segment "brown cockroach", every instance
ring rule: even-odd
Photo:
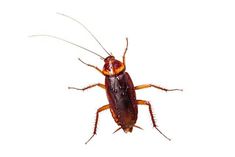
[[[114,133],[121,129],[123,129],[125,133],[132,132],[134,126],[135,128],[143,129],[139,126],[135,125],[137,120],[138,114],[138,105],[144,105],[148,106],[153,126],[155,128],[167,139],[171,140],[159,130],[154,119],[153,113],[151,105],[149,101],[138,99],[136,97],[136,90],[152,87],[165,91],[175,91],[177,90],[182,91],[182,89],[167,89],[156,85],[150,84],[146,84],[135,86],[134,85],[130,76],[125,70],[126,68],[126,62],[125,57],[128,47],[128,38],[126,38],[126,47],[123,54],[122,62],[118,60],[111,54],[107,51],[93,34],[89,31],[85,25],[73,18],[69,16],[64,14],[58,13],[59,14],[68,18],[69,18],[83,26],[98,43],[108,55],[106,58],[84,47],[63,39],[52,35],[32,35],[33,37],[38,36],[45,36],[61,40],[81,48],[100,57],[104,61],[104,65],[102,70],[95,66],[90,64],[86,63],[79,58],[79,61],[86,65],[95,69],[100,73],[105,76],[105,84],[99,83],[93,84],[84,88],[67,87],[70,89],[83,90],[83,91],[96,86],[100,87],[106,91],[107,98],[109,103],[99,108],[96,113],[95,126],[94,125],[93,135],[87,140],[86,145],[96,134],[98,121],[99,117],[99,113],[105,110],[109,109],[114,120],[119,127]]]

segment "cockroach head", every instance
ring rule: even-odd
[[[114,61],[115,59],[115,57],[111,55],[107,57],[104,59],[105,64],[107,62]]]

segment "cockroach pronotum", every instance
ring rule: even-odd
[[[105,110],[109,109],[114,120],[119,127],[114,133],[121,129],[123,129],[125,133],[132,132],[134,126],[136,128],[143,129],[135,124],[136,124],[138,113],[138,105],[144,105],[148,106],[153,126],[161,134],[167,139],[171,140],[159,130],[154,119],[152,108],[150,102],[145,100],[136,99],[136,90],[152,87],[165,91],[182,91],[182,89],[169,89],[165,88],[152,84],[146,84],[135,86],[134,85],[130,76],[125,70],[126,68],[126,60],[125,56],[128,48],[128,38],[126,38],[126,47],[123,54],[122,62],[118,60],[104,48],[97,38],[90,32],[87,27],[80,22],[73,18],[69,16],[64,14],[58,13],[58,14],[68,18],[80,24],[98,43],[107,54],[108,56],[105,58],[95,52],[88,49],[84,47],[63,39],[52,35],[33,35],[30,37],[43,36],[54,38],[68,43],[74,45],[95,55],[99,57],[104,61],[104,65],[102,70],[95,66],[87,63],[78,58],[82,63],[88,66],[93,68],[103,75],[105,76],[105,84],[99,83],[93,84],[83,88],[69,87],[69,89],[82,90],[86,90],[93,87],[98,86],[106,91],[107,98],[109,103],[99,108],[96,113],[95,126],[94,125],[93,135],[87,140],[86,145],[96,134],[98,121],[99,117],[99,113]]]

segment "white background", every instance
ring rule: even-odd
[[[159,1],[126,1],[122,0],[116,1],[101,0],[97,1],[42,0],[38,1],[27,0],[19,1],[8,0],[0,3],[0,46],[0,157],[53,157],[104,156],[151,156],[166,157],[179,156],[183,157],[214,156],[234,156],[235,135],[234,120],[234,91],[235,85],[234,81],[235,23],[235,6],[233,0],[206,0],[188,1],[184,0],[174,1],[169,0]],[[163,138],[152,126],[147,107],[140,106],[137,124],[145,130],[134,129],[132,133],[126,134],[122,131],[112,134],[117,127],[108,110],[100,114],[98,133],[87,145],[83,144],[92,134],[96,109],[107,103],[105,92],[97,87],[84,92],[66,89],[70,86],[82,87],[90,84],[104,81],[104,77],[94,70],[80,63],[76,58],[80,57],[85,61],[102,68],[103,62],[99,58],[73,46],[57,40],[42,37],[32,38],[27,37],[33,34],[47,34],[56,35],[84,46],[106,57],[106,54],[84,29],[73,21],[56,14],[56,12],[61,12],[69,15],[84,23],[97,37],[105,47],[120,60],[125,46],[125,37],[129,37],[129,49],[127,53],[127,69],[135,84],[152,83],[170,88],[183,88],[184,92],[170,92],[166,93],[153,88],[137,91],[137,98],[151,101],[159,128],[173,140],[169,142]]]

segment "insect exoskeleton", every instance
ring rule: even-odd
[[[125,65],[121,62],[117,60],[116,60],[114,56],[108,56],[104,61],[105,63],[103,67],[103,71],[102,69],[104,75],[111,76],[117,75],[121,72],[125,71]]]
[[[123,54],[122,62],[118,60],[106,50],[96,37],[89,31],[85,25],[73,18],[69,16],[64,14],[58,13],[58,14],[68,18],[80,24],[84,28],[88,31],[88,32],[98,43],[108,55],[108,57],[104,57],[93,51],[88,49],[83,46],[74,43],[59,37],[51,35],[33,35],[30,37],[44,36],[54,38],[68,43],[78,47],[93,54],[97,56],[105,62],[102,70],[95,66],[87,63],[83,61],[79,58],[80,61],[84,64],[95,69],[101,73],[105,76],[105,84],[100,83],[96,83],[89,86],[83,87],[85,88],[68,87],[69,89],[84,90],[97,86],[105,89],[107,97],[109,103],[99,108],[96,113],[95,125],[94,127],[93,134],[86,143],[86,144],[93,138],[96,133],[98,122],[99,117],[99,113],[105,110],[110,109],[112,116],[116,123],[120,126],[115,132],[122,129],[126,132],[132,132],[134,126],[135,128],[143,129],[135,124],[137,120],[138,109],[138,105],[144,105],[148,107],[154,129],[155,127],[166,139],[171,140],[159,130],[154,119],[152,108],[150,102],[145,100],[136,99],[136,95],[135,91],[146,88],[153,87],[165,91],[182,91],[182,89],[168,89],[152,84],[146,84],[135,86],[134,85],[130,76],[126,71],[125,73],[126,66],[125,61],[125,57],[128,47],[128,40],[126,37],[126,47]]]

